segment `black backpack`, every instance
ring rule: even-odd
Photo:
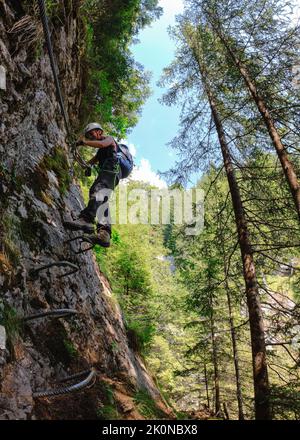
[[[117,144],[117,155],[121,169],[122,173],[122,179],[127,178],[131,173],[133,169],[134,165],[133,157],[132,156],[130,152],[128,147],[124,144]]]

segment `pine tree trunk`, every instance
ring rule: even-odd
[[[244,420],[243,401],[241,387],[241,383],[239,363],[239,357],[237,345],[237,341],[234,323],[230,293],[229,292],[229,288],[226,279],[226,291],[228,307],[229,315],[230,327],[232,343],[234,362],[236,381],[238,409],[239,416],[239,420]]]
[[[239,361],[239,357],[237,340],[234,321],[230,291],[229,285],[228,284],[227,273],[226,256],[224,242],[224,236],[222,227],[221,220],[220,221],[219,226],[221,233],[220,239],[222,247],[222,251],[224,262],[225,286],[227,300],[229,319],[230,328],[232,344],[234,363],[236,382],[236,391],[238,407],[239,420],[245,420],[244,412],[243,407],[243,400],[241,386],[241,379]]]
[[[269,389],[264,328],[262,312],[259,295],[254,260],[246,220],[239,190],[225,134],[217,108],[216,102],[205,80],[205,83],[213,118],[216,128],[221,148],[234,210],[237,228],[239,244],[242,256],[244,277],[245,281],[250,324],[252,353],[253,369],[255,396],[255,407],[256,419],[270,419]]]
[[[225,133],[217,107],[216,100],[209,85],[207,73],[205,67],[200,60],[196,49],[193,49],[194,55],[198,64],[205,90],[208,98],[222,153],[224,165],[230,190],[232,202],[234,210],[239,243],[242,259],[250,326],[253,370],[253,374],[255,406],[255,413],[256,419],[265,420],[271,419],[269,395],[269,385],[266,355],[265,335],[262,311],[259,295],[257,280],[252,248],[240,193]]]
[[[208,408],[210,411],[210,406],[209,389],[208,377],[206,364],[204,361],[204,373],[205,381],[206,395]]]
[[[230,416],[226,402],[225,403],[224,401],[223,406],[224,413],[226,420],[230,420]]]
[[[299,220],[300,222],[300,187],[296,173],[293,165],[290,161],[287,153],[282,141],[269,110],[264,100],[260,95],[255,84],[250,75],[247,68],[245,66],[237,57],[227,42],[225,38],[219,30],[215,29],[218,35],[230,56],[239,70],[250,93],[261,115],[274,146],[279,159],[291,192],[298,215]]]
[[[213,308],[211,308],[210,325],[211,323],[211,334],[212,344],[213,358],[214,374],[215,396],[215,412],[217,417],[220,413],[221,409],[220,396],[220,384],[219,373],[218,362],[217,343],[215,334],[214,323]]]

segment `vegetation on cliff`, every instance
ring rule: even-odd
[[[110,1],[102,1],[86,0],[82,7],[83,20],[85,24],[86,44],[84,58],[84,67],[87,71],[87,78],[83,106],[81,110],[82,121],[100,118],[101,122],[112,134],[121,138],[127,134],[128,130],[136,124],[142,107],[150,92],[148,85],[149,79],[149,73],[145,72],[142,66],[135,62],[130,50],[131,45],[137,37],[139,30],[161,15],[163,9],[157,6],[158,0],[130,0],[126,2],[118,0]]]

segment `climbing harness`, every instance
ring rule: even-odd
[[[74,392],[93,386],[95,382],[96,378],[96,370],[92,368],[92,369],[68,377],[64,379],[60,380],[60,382],[65,382],[82,376],[88,374],[86,378],[78,383],[71,385],[66,387],[49,390],[41,391],[33,393],[33,398],[53,397],[68,394]]]
[[[99,165],[97,166],[98,172],[98,174],[100,174],[104,172],[109,174],[113,174],[114,176],[113,186],[115,189],[116,185],[116,180],[118,175],[120,175],[121,169],[121,167],[119,163],[117,163],[115,164],[113,169],[109,169],[105,168],[106,164],[106,162],[110,159],[106,159],[101,167],[101,165]]]
[[[29,315],[23,318],[23,320],[27,322],[46,317],[63,318],[64,318],[71,315],[76,315],[80,313],[76,310],[72,309],[57,309],[53,310],[50,310],[42,312],[35,314]]]
[[[47,269],[49,269],[53,267],[70,267],[72,270],[58,276],[58,278],[62,278],[70,275],[75,273],[79,271],[79,267],[76,265],[70,262],[66,261],[58,261],[60,262],[55,262],[42,266],[33,269],[33,267],[29,272],[29,274],[32,279],[34,279],[37,277],[38,273]]]
[[[49,57],[54,80],[58,101],[60,106],[66,129],[68,136],[68,142],[71,148],[71,151],[74,158],[84,170],[88,165],[80,155],[77,148],[77,144],[73,135],[71,131],[67,115],[65,108],[60,85],[58,77],[58,70],[57,66],[55,62],[53,50],[51,41],[50,34],[48,19],[45,6],[45,0],[38,0],[38,2],[45,40],[48,52]]]

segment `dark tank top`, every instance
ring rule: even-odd
[[[105,162],[113,162],[117,161],[117,153],[114,147],[114,143],[110,146],[105,148],[99,148],[96,157],[97,155],[97,159],[100,166],[103,166]],[[107,160],[110,159],[112,160]]]

